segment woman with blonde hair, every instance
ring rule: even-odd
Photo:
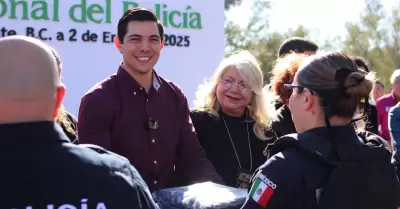
[[[242,188],[247,188],[251,177],[252,172],[266,160],[263,151],[265,147],[275,139],[273,134],[269,132],[271,124],[278,117],[273,104],[274,98],[266,90],[264,86],[263,73],[255,57],[249,51],[240,51],[231,55],[222,61],[210,81],[199,86],[196,96],[195,108],[191,113],[191,117],[200,142],[206,152],[207,156],[223,179],[227,186]]]
[[[70,140],[73,143],[77,144],[77,121],[73,115],[69,112],[67,111],[63,105],[61,105],[58,114],[56,118],[56,123],[61,126],[64,132]],[[49,46],[52,52],[57,64],[58,72],[59,77],[61,78],[62,66],[61,57],[60,55],[53,47]]]

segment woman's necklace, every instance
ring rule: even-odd
[[[239,166],[240,170],[239,168],[237,179],[237,187],[240,188],[248,188],[250,183],[252,172],[251,174],[253,164],[252,159],[251,145],[250,141],[249,130],[249,121],[248,123],[246,119],[246,123],[247,135],[249,149],[250,165],[250,169],[247,171],[244,170],[241,163],[232,138],[227,124],[224,118],[224,116],[222,116],[223,121],[227,132],[231,143],[235,153]]]

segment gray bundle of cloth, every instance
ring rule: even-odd
[[[204,182],[187,186],[164,189],[156,191],[152,194],[154,199],[161,209],[216,209],[214,208],[223,209],[239,209],[244,203],[249,192],[245,189],[239,189],[217,184],[210,182]]]

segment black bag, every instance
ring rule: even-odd
[[[365,144],[361,146],[357,145],[352,146],[335,144],[330,141],[324,140],[329,144],[332,151],[336,152],[336,160],[332,161],[317,152],[307,140],[311,137],[318,137],[310,132],[306,133],[289,135],[279,139],[272,147],[269,147],[269,157],[288,148],[295,148],[303,153],[308,155],[322,163],[332,165],[333,171],[323,189],[318,201],[318,209],[395,209],[399,206],[400,192],[399,193],[400,185],[396,173],[396,169],[391,162],[391,153],[382,146],[377,145],[379,141],[371,139],[363,139]]]

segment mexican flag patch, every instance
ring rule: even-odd
[[[276,185],[266,177],[262,174],[260,172],[259,176],[254,183],[252,188],[250,192],[250,195],[253,199],[255,201],[260,205],[265,208],[267,204],[274,192],[274,189],[276,189]]]

